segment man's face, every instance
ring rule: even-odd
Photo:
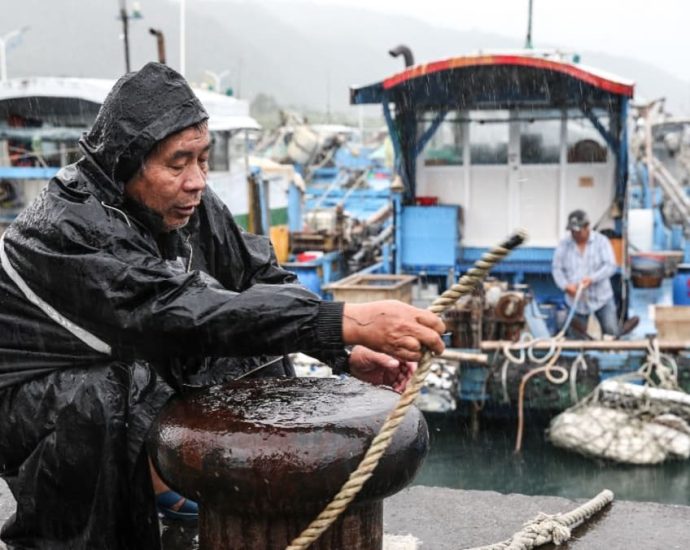
[[[588,240],[590,234],[590,230],[589,225],[586,225],[578,230],[571,230],[571,234],[576,243],[581,244]]]
[[[166,229],[170,231],[185,226],[200,202],[202,193],[206,185],[210,144],[210,137],[207,128],[200,130],[192,127],[181,131],[168,137],[158,144],[146,159],[142,168],[125,186],[125,194],[161,215]]]

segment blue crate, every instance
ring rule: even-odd
[[[460,258],[460,207],[452,205],[442,205],[438,206],[407,206],[403,207],[401,224],[402,230],[402,264],[406,272],[433,271],[435,267],[441,269],[445,273],[449,269],[454,268]]]

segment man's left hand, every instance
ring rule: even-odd
[[[397,391],[402,393],[417,367],[416,363],[400,361],[388,355],[376,352],[364,346],[355,346],[352,350],[349,361],[350,373],[355,377],[363,381],[376,385],[387,385]]]

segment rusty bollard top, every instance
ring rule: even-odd
[[[237,381],[209,388],[173,401],[164,408],[153,430],[149,447],[155,463],[164,480],[183,494],[204,504],[220,506],[230,513],[240,515],[286,515],[318,512],[337,492],[357,466],[386,417],[398,402],[399,395],[389,389],[377,388],[353,379],[296,378],[292,379],[257,379]],[[373,475],[367,482],[356,501],[379,499],[401,490],[415,475],[428,449],[428,434],[425,421],[418,409],[411,407]]]

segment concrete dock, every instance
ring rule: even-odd
[[[570,511],[586,501],[544,496],[507,495],[485,491],[470,491],[416,486],[405,490],[384,501],[384,532],[394,534],[411,534],[422,542],[421,550],[458,550],[496,543],[507,539],[520,530],[523,524],[532,519],[540,512],[551,514]],[[690,507],[614,500],[613,504],[573,532],[573,539],[558,548],[572,550],[665,550],[690,548]],[[556,548],[550,544],[539,548]]]
[[[530,496],[482,491],[470,491],[416,486],[407,489],[386,500],[384,506],[384,532],[389,535],[407,536],[407,544],[394,547],[411,550],[416,546],[420,550],[460,550],[503,541],[519,531],[523,523],[533,518],[540,512],[551,514],[570,511],[585,501],[556,497]],[[626,501],[614,501],[612,505],[583,525],[573,531],[573,539],[558,548],[566,550],[684,550],[690,547],[690,507]],[[190,530],[184,530],[179,533],[174,529],[168,529],[164,537],[164,550],[190,550]],[[5,484],[0,481],[0,523],[6,521],[14,511],[14,502]],[[543,545],[542,549],[556,548],[551,545]]]

